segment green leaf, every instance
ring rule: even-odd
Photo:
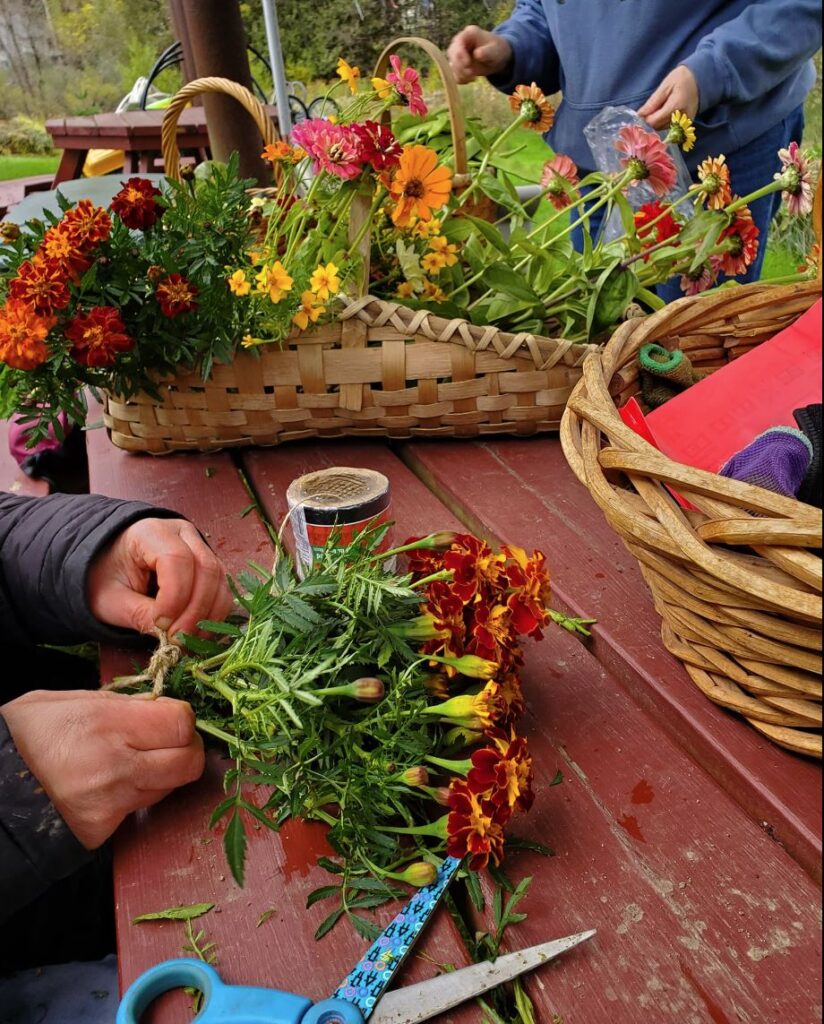
[[[534,840],[512,835],[507,838],[507,847],[511,850],[525,850],[541,854],[542,856],[551,857],[555,855],[554,850]]]
[[[236,800],[234,795],[223,800],[214,810],[209,820],[209,828],[213,828],[217,823],[235,804]]]
[[[587,309],[586,328],[588,339],[619,322],[638,288],[638,282],[631,270],[622,266],[620,258],[616,258],[612,263],[603,270],[594,287]]]
[[[344,866],[333,861],[325,856],[322,856],[317,859],[318,866],[331,873],[341,875],[344,873]]]
[[[378,938],[381,932],[381,928],[374,923],[358,915],[352,913],[348,913],[348,918],[351,922],[357,931],[366,941],[371,942]]]
[[[524,989],[520,979],[516,979],[513,988],[515,1006],[520,1018],[522,1024],[536,1024],[534,1013],[534,1005]]]
[[[163,920],[191,920],[201,916],[213,909],[215,903],[199,903],[195,904],[170,908],[160,911],[142,914],[132,919],[132,924]]]
[[[260,914],[256,922],[256,927],[260,927],[267,921],[277,913],[276,908],[270,908]]]
[[[475,908],[478,912],[483,912],[485,905],[485,901],[478,874],[476,872],[468,871],[465,879],[468,893]]]
[[[550,783],[550,786],[555,786],[562,783],[564,780],[564,776],[562,770],[558,769],[555,775]]]
[[[503,263],[499,262],[487,267],[483,275],[483,282],[490,288],[499,290],[510,296],[532,303],[540,304],[541,300],[522,276]]]
[[[238,636],[242,635],[242,629],[237,625],[224,621],[202,620],[198,624],[198,628],[214,633],[230,636]]]
[[[244,825],[238,810],[236,809],[231,817],[224,836],[224,847],[226,858],[235,881],[242,887],[244,882],[246,847],[247,842]]]
[[[317,903],[328,898],[333,895],[341,893],[341,887],[331,885],[319,888],[311,892],[308,896],[306,902],[306,909],[310,908]]]
[[[460,218],[469,222],[475,229],[478,233],[482,234],[487,241],[507,258],[511,256],[510,248],[497,228],[490,223],[482,219],[469,215]]]
[[[345,910],[341,907],[331,913],[320,925],[315,932],[314,937],[317,941],[322,938],[338,923]]]

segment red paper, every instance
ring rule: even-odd
[[[778,425],[796,427],[793,410],[822,401],[822,303],[820,299],[806,314],[776,336],[687,389],[644,417],[633,398],[620,411],[624,421],[668,456],[683,464],[716,473],[729,458],[765,430]]]

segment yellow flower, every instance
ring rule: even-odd
[[[446,295],[442,288],[432,282],[427,280],[424,284],[423,294],[428,299],[435,302],[440,302],[445,301]]]
[[[326,267],[319,265],[311,276],[310,283],[311,289],[318,298],[325,301],[340,291],[341,284],[339,274],[339,268],[331,261]]]
[[[421,238],[428,238],[438,235],[441,229],[441,221],[437,218],[433,218],[429,220],[417,220],[412,229],[412,235]]]
[[[251,284],[247,279],[245,271],[241,269],[237,269],[227,280],[231,291],[234,295],[241,296],[247,296],[251,290]]]
[[[381,100],[387,100],[394,96],[394,90],[392,86],[387,80],[377,77],[373,77],[371,80],[371,85]]]
[[[406,281],[399,283],[396,294],[398,298],[411,298],[415,293],[414,285],[411,282]]]
[[[241,343],[243,348],[248,349],[258,344],[258,340],[254,338],[250,335],[246,334],[242,339]]]
[[[446,265],[446,255],[436,252],[428,252],[421,258],[421,266],[425,273],[435,276],[441,272]]]
[[[296,313],[293,318],[293,323],[301,330],[306,330],[310,323],[315,323],[326,310],[325,306],[317,303],[317,297],[314,292],[307,290],[301,294],[301,307]]]
[[[443,256],[445,266],[452,266],[456,264],[458,260],[457,255],[457,245],[449,243],[447,238],[442,235],[437,235],[429,240],[429,248],[432,252]]]
[[[350,66],[344,58],[339,57],[336,71],[338,75],[347,85],[352,94],[356,95],[358,91],[358,83],[361,73],[359,67]]]
[[[273,303],[279,303],[292,288],[293,278],[288,274],[279,260],[270,266],[264,266],[256,276],[256,291],[261,294],[267,294]]]
[[[680,146],[685,153],[693,149],[696,141],[696,133],[692,119],[685,113],[677,109],[671,116],[670,128],[666,140]]]

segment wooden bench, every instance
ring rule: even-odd
[[[8,180],[0,182],[0,220],[4,217],[8,209],[18,203],[32,192],[49,190],[52,186],[53,174],[43,174]]]
[[[234,573],[250,558],[265,562],[272,553],[266,528],[283,520],[287,483],[304,472],[334,464],[369,466],[390,477],[399,536],[463,524],[487,536],[545,549],[555,580],[555,606],[598,617],[592,641],[583,642],[557,628],[529,649],[525,679],[529,707],[525,727],[537,765],[536,805],[518,824],[516,832],[554,847],[553,859],[519,851],[505,865],[513,878],[534,875],[525,922],[510,933],[514,948],[595,926],[597,938],[529,978],[527,986],[541,1024],[578,1024],[808,1022],[820,1019],[820,893],[816,878],[820,854],[820,766],[780,750],[699,695],[679,664],[663,651],[651,602],[634,565],[566,466],[556,438],[492,443],[456,442],[392,446],[382,443],[296,444],[279,449],[155,458],[127,455],[112,447],[102,431],[89,433],[92,490],[169,505],[193,519]],[[232,883],[217,835],[207,829],[208,814],[221,795],[221,764],[213,757],[206,778],[130,821],[116,837],[115,878],[121,980],[124,985],[158,960],[179,954],[183,938],[179,922],[133,926],[132,916],[183,903],[214,901],[218,907],[199,922],[216,946],[219,967],[227,981],[283,987],[317,998],[327,995],[361,950],[363,941],[341,926],[317,944],[311,936],[325,914],[322,905],[305,910],[306,893],[329,880],[313,861],[325,849],[322,829],[291,822],[278,837],[262,832],[252,842],[245,890]],[[465,962],[450,918],[441,910],[420,946],[437,964]],[[480,1010],[466,1006],[443,1021],[481,1021]],[[433,973],[432,963],[415,959],[404,980]],[[176,1020],[169,998],[151,1018],[158,1023]],[[103,666],[109,674],[130,664],[110,651]],[[242,516],[249,501],[249,485],[262,511]],[[548,785],[559,768],[565,773],[562,786]],[[258,928],[259,916],[272,907],[276,912]]]

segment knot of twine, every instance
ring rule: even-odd
[[[115,690],[138,685],[145,682],[151,682],[153,699],[162,696],[167,673],[176,666],[181,656],[181,647],[168,637],[167,633],[163,630],[157,628],[152,631],[158,639],[158,645],[152,655],[145,671],[139,674],[116,677],[103,688]]]

